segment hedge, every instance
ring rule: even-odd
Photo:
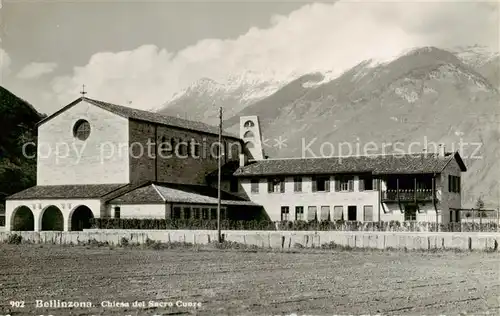
[[[280,222],[264,221],[239,221],[221,220],[221,229],[226,230],[275,230],[298,231],[382,231],[411,232],[426,231],[433,232],[437,231],[446,232],[471,232],[475,231],[490,232],[496,232],[498,227],[497,223],[459,223],[439,224],[439,230],[436,229],[436,223],[430,222],[400,222],[396,221],[384,222],[355,222],[338,221],[334,222],[322,221],[323,222],[312,221],[308,222],[304,221],[284,221]],[[217,229],[217,220],[198,220],[194,219],[188,220],[152,219],[124,219],[102,218],[95,218],[91,220],[91,228],[98,229],[126,229],[167,230],[186,229],[213,230]]]
[[[93,218],[91,221],[91,228],[104,229],[143,229],[152,230],[167,229],[171,230],[180,229],[189,229],[212,230],[217,229],[217,220],[198,220],[194,219],[188,220],[151,219],[123,219],[101,218]],[[276,230],[276,226],[273,222],[255,221],[237,221],[221,220],[221,229],[230,230]]]

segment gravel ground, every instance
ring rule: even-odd
[[[496,253],[420,253],[356,251],[302,251],[298,253],[179,250],[158,250],[92,248],[80,246],[68,247],[42,245],[0,245],[0,310],[11,315],[228,315],[286,315],[379,314],[390,315],[483,314],[500,315],[500,255]],[[48,304],[51,300],[69,302],[89,302],[92,306],[85,308],[64,308],[36,307],[36,299]],[[101,307],[103,301],[123,303],[130,306]],[[16,301],[25,307],[11,307],[11,301]],[[134,301],[144,302],[145,307],[133,306]],[[156,307],[151,305],[170,303],[174,306]]]

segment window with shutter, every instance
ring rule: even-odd
[[[350,192],[354,191],[354,181],[353,179],[349,179],[348,182],[348,189]]]
[[[317,221],[317,207],[315,206],[310,206],[308,207],[307,216],[307,220],[310,221]]]
[[[336,180],[336,185],[335,183],[336,189],[336,191],[353,191],[354,189],[354,178],[351,176],[339,176]]]
[[[184,207],[184,219],[190,219],[191,217],[191,208],[189,207]]]
[[[330,221],[330,207],[328,206],[321,206],[320,216],[320,220],[323,221]]]
[[[296,206],[295,209],[295,219],[298,220],[304,220],[304,210],[303,206]]]
[[[405,207],[404,214],[404,220],[407,221],[416,221],[416,214],[417,214],[415,206],[406,205]]]
[[[202,211],[202,219],[206,220],[210,219],[210,215],[209,210],[208,208],[203,208]]]
[[[251,192],[254,193],[258,193],[259,191],[259,180],[257,179],[252,179],[251,182]]]
[[[302,177],[294,177],[294,192],[302,192]]]
[[[285,183],[284,178],[269,178],[268,181],[268,192],[271,193],[284,193],[285,191]]]
[[[338,220],[342,220],[344,219],[343,214],[343,206],[334,206],[333,220],[337,221]]]
[[[181,207],[174,207],[173,210],[173,214],[172,218],[175,219],[180,219],[181,217]]]
[[[281,209],[281,221],[288,221],[290,220],[289,215],[289,207],[287,206],[282,206]]]
[[[201,157],[200,156],[200,146],[202,146],[198,143],[195,143],[194,146],[194,156],[197,158]]]
[[[371,205],[365,205],[364,208],[364,219],[362,219],[366,222],[370,222],[373,221],[373,206]]]
[[[330,177],[324,176],[318,177],[320,176],[316,177],[315,176],[315,180],[313,180],[313,186],[314,186],[316,191],[321,192],[327,192],[330,190],[330,186],[329,181],[330,183]]]
[[[359,190],[361,191],[365,190],[366,191],[370,190],[374,190],[374,180],[372,176],[373,175],[363,175],[359,177]]]

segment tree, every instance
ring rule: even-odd
[[[476,207],[478,211],[478,215],[480,222],[480,226],[482,223],[482,218],[487,216],[486,215],[485,211],[483,211],[484,207],[484,202],[481,196],[477,199],[476,203]]]
[[[480,210],[484,208],[484,201],[483,201],[481,196],[477,199],[476,203],[476,207],[479,211]]]

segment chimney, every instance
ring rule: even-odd
[[[246,165],[247,161],[247,155],[243,154],[240,154],[239,157],[239,165],[240,167],[244,167]]]
[[[439,147],[439,151],[438,153],[439,157],[443,157],[441,158],[445,157],[445,148],[444,144],[440,144]]]

